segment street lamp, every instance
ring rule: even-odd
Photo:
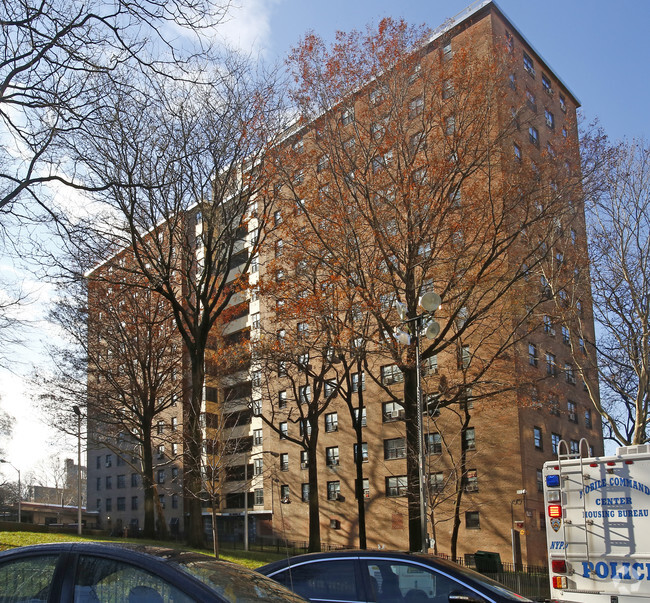
[[[81,483],[81,430],[82,414],[79,406],[73,405],[72,410],[77,416],[78,428],[77,432],[78,446],[77,484],[77,505],[78,509],[77,514],[77,531],[78,535],[82,536],[82,511],[81,504],[82,506]]]
[[[16,468],[13,464],[6,460],[0,458],[0,463],[7,464],[15,470],[17,471],[18,475],[18,523],[21,523],[21,499],[22,495],[21,486],[21,474],[20,470]]]
[[[416,352],[417,428],[418,434],[419,496],[421,539],[421,549],[424,554],[428,551],[427,537],[428,539],[426,503],[426,464],[423,421],[423,400],[421,384],[420,349],[420,338],[422,331],[427,339],[435,339],[440,331],[440,325],[433,318],[434,312],[440,307],[441,299],[439,295],[433,292],[427,292],[420,297],[419,306],[425,311],[408,319],[406,305],[400,302],[395,302],[402,324],[414,323],[413,333]],[[411,335],[396,328],[395,337],[400,342],[408,346],[411,342]]]

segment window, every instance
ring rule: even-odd
[[[534,439],[534,443],[535,449],[539,450],[543,450],[543,448],[542,429],[538,427],[534,427],[533,430]]]
[[[350,124],[354,121],[354,109],[352,108],[348,108],[344,109],[341,115],[341,122],[343,126],[346,126]]]
[[[422,96],[419,96],[409,102],[409,117],[414,118],[422,114],[424,105],[424,101]]]
[[[337,445],[333,447],[326,447],[326,465],[330,467],[339,466],[339,449]]]
[[[361,490],[363,498],[370,498],[369,487],[369,478],[363,478],[361,485]],[[358,498],[359,486],[358,480],[355,479],[355,498]]]
[[[429,487],[430,493],[438,493],[443,491],[445,486],[444,479],[444,472],[437,472],[429,474]]]
[[[452,47],[451,42],[447,42],[449,43],[444,44],[442,48],[443,60],[447,61],[451,59],[453,55]]]
[[[407,493],[407,476],[392,476],[386,478],[386,497],[392,497],[405,496]]]
[[[301,498],[302,502],[308,502],[309,500],[309,483],[302,483],[301,486]]]
[[[564,325],[561,327],[562,339],[563,344],[568,345],[570,345],[570,332],[568,327]]]
[[[513,90],[516,89],[516,77],[514,73],[511,73],[509,76],[509,84],[510,86]]]
[[[278,377],[287,376],[287,369],[286,362],[284,361],[279,361],[278,366]]]
[[[164,484],[165,482],[165,470],[163,469],[161,469],[157,471],[157,483],[160,484]]]
[[[288,435],[288,422],[284,421],[285,422],[280,422],[279,426],[280,430],[280,439],[286,439]]]
[[[380,104],[384,100],[388,93],[386,86],[377,86],[370,91],[369,96],[369,101],[371,105],[375,105]]]
[[[532,366],[538,366],[538,354],[537,347],[534,343],[529,343],[528,348],[528,354],[529,364]]]
[[[555,327],[554,329],[552,318],[548,315],[544,315],[543,319],[544,333],[551,336],[555,336]]]
[[[254,387],[260,387],[262,383],[262,374],[261,370],[256,370],[251,372],[251,385]]]
[[[336,379],[327,379],[324,385],[324,394],[327,400],[328,399],[336,396],[337,388],[337,384]]]
[[[112,489],[112,476],[106,476],[105,479],[105,487],[108,491],[108,489]]]
[[[579,347],[580,351],[582,354],[586,354],[585,342],[583,338],[580,337],[578,340]]]
[[[173,466],[171,469],[171,471],[172,481],[178,482],[179,471],[178,467]]]
[[[394,438],[384,440],[384,459],[389,460],[401,458],[406,458],[406,447],[405,438]]]
[[[362,408],[361,417],[361,425],[362,427],[366,427],[367,423],[366,411],[366,407]],[[358,421],[359,417],[359,409],[357,408],[355,409],[354,410],[354,416],[355,428],[356,426],[356,422]]]
[[[304,181],[304,173],[302,169],[300,169],[295,172],[293,176],[293,180],[294,184],[299,185],[303,183]]]
[[[172,431],[176,431],[178,428],[178,418],[176,417],[172,417],[171,420],[171,429]]]
[[[421,365],[423,375],[427,376],[428,375],[438,374],[438,362],[437,355],[434,355],[422,360]]]
[[[138,473],[132,473],[131,476],[131,487],[139,487],[140,484],[139,475]]]
[[[96,459],[96,469],[100,469],[101,467],[101,456],[97,456]]]
[[[397,365],[393,364],[394,365],[382,366],[381,369],[381,381],[383,385],[390,385],[403,382],[404,377],[402,372]]]
[[[253,400],[252,403],[252,414],[255,416],[261,416],[262,412],[262,401],[260,400]]]
[[[300,437],[306,434],[307,436],[311,435],[311,431],[312,431],[311,425],[307,419],[302,419],[299,424],[300,433]]]
[[[287,453],[281,453],[280,456],[280,460],[279,462],[281,471],[288,471],[289,469],[289,454]]]
[[[387,402],[382,404],[383,422],[390,422],[405,418],[404,417],[404,408],[400,403],[396,402]]]
[[[308,404],[311,400],[311,390],[310,385],[299,386],[299,400],[300,404]]]
[[[316,168],[317,172],[320,173],[324,171],[328,166],[329,162],[329,155],[327,154],[323,154],[318,160]]]
[[[108,512],[112,511],[112,499],[110,498],[106,498],[105,501],[105,510]]]
[[[301,469],[307,469],[309,466],[309,455],[308,451],[304,450],[300,450],[300,463]]]
[[[573,423],[577,423],[578,421],[578,415],[576,412],[576,403],[571,401],[572,400],[568,400],[567,403],[567,411],[569,414],[569,420]]]
[[[449,136],[453,135],[455,132],[456,126],[455,122],[455,118],[454,116],[450,116],[445,119],[445,134]]]
[[[585,418],[585,427],[590,429],[592,428],[592,424],[591,411],[587,409],[584,416]]]
[[[274,225],[278,226],[281,222],[282,224],[282,216],[280,211],[278,210],[276,210],[273,215],[274,221]]]
[[[254,329],[259,329],[260,327],[260,313],[258,312],[251,315],[251,328]]]
[[[566,112],[567,108],[566,104],[566,100],[563,94],[560,94],[559,97],[560,107],[563,112]]]
[[[280,492],[281,502],[285,502],[286,503],[290,502],[290,489],[289,485],[284,484],[280,486]]]
[[[537,491],[539,492],[543,492],[543,474],[542,470],[538,469],[536,471],[536,479]]]
[[[125,511],[126,509],[126,498],[124,497],[117,497],[116,502],[117,507],[117,511]]]
[[[459,186],[450,192],[449,197],[449,202],[451,207],[456,209],[461,207],[461,190]]]
[[[368,446],[366,442],[361,444],[361,462],[368,462]],[[354,462],[357,463],[358,459],[358,444],[355,443],[353,447],[353,454]]]
[[[520,161],[522,160],[522,156],[521,149],[518,144],[514,143],[513,142],[513,147],[514,155],[516,160]]]
[[[253,474],[257,476],[263,474],[264,472],[264,467],[263,458],[256,458],[258,459],[254,459],[253,468]]]
[[[556,433],[551,433],[552,452],[555,456],[556,455],[558,454],[559,444],[561,437],[560,435]]]
[[[554,117],[553,113],[548,110],[545,110],[545,120],[546,124],[549,129],[554,129],[555,124]]]
[[[453,83],[450,79],[443,81],[442,98],[446,100],[454,95],[454,88]]]
[[[467,511],[465,514],[465,525],[466,529],[480,529],[480,516],[478,511]]]
[[[548,405],[550,414],[557,416],[560,416],[560,412],[559,401],[557,395],[550,394],[548,398]]]
[[[556,376],[557,374],[556,356],[548,351],[545,355],[546,361],[546,371],[547,375],[552,376]]]
[[[533,61],[531,57],[525,52],[523,52],[523,60],[524,68],[530,75],[534,77],[535,75],[535,70]]]
[[[576,456],[579,452],[579,443],[577,440],[571,439],[569,445],[569,450],[570,454],[576,454]]]
[[[564,368],[566,382],[572,385],[576,385],[576,379],[574,370],[573,366],[569,363],[565,363]]]
[[[467,492],[478,492],[478,484],[477,469],[469,469],[463,477],[463,489]]]
[[[442,454],[442,439],[440,433],[436,432],[430,433],[425,433],[425,447],[427,455],[436,454]]]
[[[475,428],[466,428],[463,434],[463,450],[476,450],[475,432]]]
[[[125,488],[126,486],[126,475],[122,474],[117,476],[117,488]]]
[[[458,370],[464,370],[468,368],[470,364],[471,360],[470,345],[462,345],[459,351],[458,364]]]
[[[553,92],[550,80],[549,79],[545,74],[542,74],[542,84],[544,91],[548,94],[552,94]]]
[[[338,430],[338,416],[337,412],[332,412],[334,413],[329,413],[325,415],[325,428],[326,432],[334,432]]]
[[[292,147],[293,151],[298,154],[302,154],[304,151],[304,143],[302,139],[301,139],[297,141],[292,145]]]
[[[287,404],[287,394],[286,390],[283,390],[278,392],[278,407],[281,408],[286,408]]]
[[[253,441],[254,445],[261,445],[263,442],[263,430],[261,429],[254,429],[253,432]]]
[[[366,388],[365,379],[365,373],[363,372],[360,373],[356,372],[352,373],[351,380],[351,389],[353,393],[358,392],[360,388],[363,392]]]
[[[508,52],[512,53],[514,49],[514,39],[512,35],[509,31],[505,31],[506,47],[508,51]]]
[[[372,139],[376,141],[381,140],[385,133],[385,120],[380,120],[382,121],[377,121],[372,123],[370,127],[370,134]]]
[[[534,94],[529,90],[526,90],[526,100],[527,104],[531,110],[532,109],[535,113],[537,111],[536,98]]]
[[[531,143],[537,146],[539,145],[539,135],[538,131],[535,127],[531,126],[529,128],[529,139]]]
[[[112,466],[112,454],[106,454],[105,461],[105,465],[107,468]]]
[[[132,496],[131,499],[131,510],[137,511],[138,509],[138,497],[136,496]]]
[[[264,490],[262,489],[255,489],[254,492],[254,505],[259,506],[263,505],[264,503]]]
[[[327,500],[338,500],[340,496],[340,481],[328,481],[327,484]]]

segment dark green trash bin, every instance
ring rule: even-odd
[[[477,571],[484,573],[495,573],[502,572],[503,570],[499,552],[477,551],[474,556]]]

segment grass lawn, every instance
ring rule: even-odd
[[[211,556],[211,552],[205,549],[191,549],[176,542],[168,542],[139,539],[132,539],[89,537],[84,536],[80,537],[75,534],[59,533],[47,533],[14,531],[0,531],[0,551],[15,547],[36,544],[54,542],[89,541],[118,542],[127,542],[139,544],[148,544],[190,550]],[[253,569],[260,566],[283,557],[283,555],[271,552],[246,551],[235,551],[224,549],[220,554],[220,559],[231,561]]]

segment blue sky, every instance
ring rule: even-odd
[[[650,59],[650,3],[644,0],[615,2],[600,0],[497,0],[497,4],[580,100],[587,119],[598,117],[612,138],[650,136],[650,128],[647,116],[650,87],[647,63]],[[250,21],[263,22],[256,41],[268,58],[282,58],[301,35],[310,29],[328,39],[332,39],[335,31],[361,28],[386,16],[403,17],[410,23],[427,25],[435,28],[470,4],[467,0],[427,0],[398,2],[383,0],[329,0],[316,2],[312,0],[239,0]],[[236,17],[234,21],[241,25],[244,20]]]

